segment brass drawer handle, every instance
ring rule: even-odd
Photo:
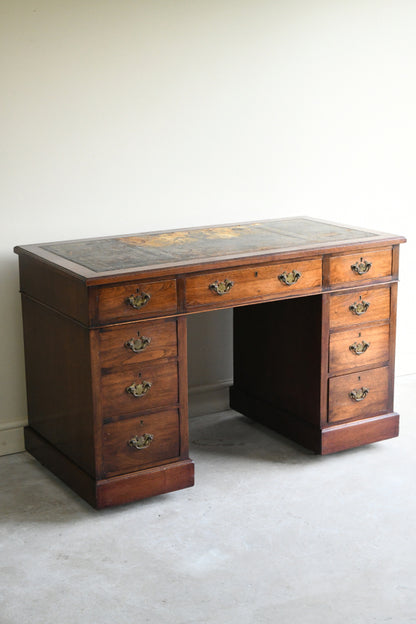
[[[364,400],[367,396],[370,390],[366,387],[362,387],[358,390],[355,389],[350,392],[349,393],[349,397],[353,400],[357,402]]]
[[[129,446],[138,450],[144,449],[149,447],[152,442],[154,438],[154,434],[145,433],[140,436],[136,436],[129,440],[128,443]]]
[[[300,272],[294,269],[289,274],[285,271],[279,275],[278,274],[278,279],[284,284],[288,286],[290,286],[294,284],[299,280],[301,276]]]
[[[133,384],[126,388],[126,391],[131,394],[135,397],[141,397],[145,395],[150,389],[152,387],[152,383],[147,381],[143,381],[137,384]]]
[[[143,307],[150,301],[151,297],[151,295],[147,293],[143,292],[142,292],[135,295],[131,295],[131,296],[127,298],[126,302],[134,308],[139,309]]]
[[[354,303],[349,306],[349,310],[354,314],[358,316],[364,314],[368,309],[370,305],[370,303],[364,300],[363,301],[360,295],[359,301]]]
[[[372,265],[372,263],[362,259],[361,257],[359,262],[358,260],[355,264],[351,265],[351,270],[357,274],[362,275],[368,272]]]
[[[235,283],[231,280],[225,279],[222,281],[218,281],[218,280],[209,285],[210,290],[218,295],[223,295],[229,292]]]
[[[139,331],[138,334],[138,338],[132,338],[125,343],[125,347],[130,349],[135,353],[137,353],[144,350],[150,343],[152,339],[144,336],[140,336]]]
[[[364,340],[363,340],[359,343],[355,342],[349,346],[349,350],[357,355],[359,355],[365,353],[370,346],[370,343],[369,343]]]

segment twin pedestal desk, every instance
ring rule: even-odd
[[[307,218],[295,218],[224,226],[15,247],[19,257],[23,315],[29,424],[25,429],[26,449],[97,509],[124,503],[194,485],[194,465],[189,457],[187,398],[187,314],[234,307],[234,384],[229,395],[231,407],[323,455],[397,436],[399,417],[393,410],[394,358],[399,246],[403,237],[350,228]]]

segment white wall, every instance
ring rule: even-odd
[[[416,86],[416,3],[412,0],[106,0],[3,0],[0,4],[1,88],[0,122],[1,126],[0,337],[0,453],[21,448],[21,424],[26,418],[23,357],[16,259],[11,246],[37,242],[303,214],[407,235],[410,241],[402,250],[402,281],[399,304],[398,374],[415,373],[416,349],[410,288],[415,264],[413,209],[415,204]],[[231,374],[231,354],[210,341],[198,342],[198,334],[212,335],[216,328],[206,316],[190,321],[192,385],[210,384]],[[217,331],[228,337],[230,314],[217,315]],[[205,366],[197,359],[200,349],[206,354]]]

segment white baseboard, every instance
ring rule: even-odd
[[[24,451],[24,440],[23,427],[27,424],[24,420],[19,422],[0,424],[0,456],[17,453]]]
[[[211,413],[220,412],[229,409],[229,389],[232,384],[232,380],[226,380],[213,384],[197,386],[189,388],[189,416],[193,417]]]

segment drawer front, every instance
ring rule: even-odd
[[[99,325],[108,322],[133,320],[177,313],[177,305],[176,280],[167,280],[165,281],[153,282],[131,283],[118,286],[102,286],[95,295],[96,299],[96,320]]]
[[[203,307],[226,307],[241,302],[266,298],[271,298],[275,295],[290,295],[297,291],[320,288],[322,281],[322,260],[318,259],[291,262],[238,269],[226,270],[190,277],[186,281],[186,310]]]
[[[117,418],[123,414],[139,413],[145,410],[171,405],[178,403],[178,366],[177,361],[172,362],[144,363],[137,366],[130,366],[121,371],[110,372],[101,376],[101,395],[104,418]]]
[[[388,366],[331,378],[329,382],[328,415],[328,422],[334,422],[344,420],[357,419],[374,416],[381,413],[389,412],[389,369]]]
[[[392,272],[392,248],[377,250],[362,251],[344,255],[330,257],[329,262],[329,278],[330,284],[334,284],[350,282],[357,282],[390,276]]]
[[[371,366],[384,363],[389,360],[389,346],[390,326],[388,322],[384,324],[370,327],[364,326],[358,326],[354,329],[335,332],[330,335],[329,362],[329,372],[332,373],[344,370],[365,366]]]
[[[166,320],[123,324],[118,326],[106,327],[98,330],[98,345],[100,357],[100,364],[102,368],[108,368],[165,358],[177,357],[177,323],[175,319]]]
[[[103,426],[103,465],[105,476],[110,476],[134,471],[180,456],[180,439],[179,414],[177,410],[167,410],[159,413],[141,417],[136,417]]]
[[[390,287],[379,288],[360,290],[343,294],[335,294],[330,296],[330,328],[345,326],[354,325],[375,321],[390,319]]]

